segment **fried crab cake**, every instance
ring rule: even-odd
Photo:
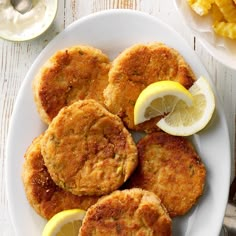
[[[63,210],[75,208],[78,208],[86,210],[92,205],[97,202],[98,198],[97,196],[82,196],[80,197],[73,194],[64,190],[56,185],[51,178],[44,163],[43,158],[41,154],[40,141],[42,139],[42,135],[35,139],[27,150],[25,154],[25,160],[23,168],[22,177],[25,190],[28,201],[38,214],[47,219],[49,219],[57,213]]]
[[[106,235],[133,236],[131,235],[140,236],[167,236],[172,235],[172,222],[165,208],[158,197],[151,192],[136,188],[132,188],[134,189],[120,191],[118,190],[108,195],[103,197],[94,205],[88,209],[79,232],[79,236],[101,236]]]
[[[206,170],[198,155],[189,141],[182,137],[172,136],[163,132],[156,132],[146,136],[139,141],[137,145],[138,148],[139,164],[136,170],[129,180],[125,187],[131,188],[136,187],[142,188],[153,192],[159,197],[167,209],[171,217],[183,215],[192,207],[203,193],[206,175]]]
[[[88,46],[80,45],[58,51],[44,64],[34,79],[33,86],[34,96],[37,108],[43,121],[49,124],[58,113],[61,108],[74,102],[81,99],[92,99],[96,100],[102,104],[104,104],[103,91],[108,83],[108,72],[110,68],[109,58],[98,49]]]
[[[163,80],[172,80],[180,83],[187,88],[191,87],[191,86],[196,79],[191,69],[184,59],[176,50],[161,43],[151,43],[146,45],[140,44],[132,46],[124,51],[115,59],[109,72],[109,83],[107,87],[104,91],[105,104],[110,112],[119,116],[130,130],[139,130],[148,132],[152,132],[158,129],[156,124],[160,117],[154,118],[149,121],[143,123],[136,126],[134,124],[134,106],[138,97],[142,90],[152,83]]]
[[[101,195],[109,193],[119,188],[129,177],[137,165],[137,149],[130,133],[127,131],[119,117],[108,112],[104,107],[94,100],[81,100],[67,107],[63,108],[50,124],[42,140],[42,152],[45,163],[52,178],[57,185],[77,195]]]

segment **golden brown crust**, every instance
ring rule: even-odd
[[[203,192],[205,183],[206,174],[206,170],[204,166],[192,145],[187,139],[169,135],[163,132],[156,132],[146,136],[139,141],[137,145],[138,148],[139,164],[136,170],[127,183],[126,187],[139,187],[153,192],[157,194],[167,209],[171,217],[185,214],[196,202]]]
[[[170,236],[172,229],[172,222],[165,208],[161,203],[159,198],[153,193],[143,190],[134,188],[134,189],[120,191],[118,190],[107,196],[103,197],[94,205],[90,208],[88,210],[83,221],[79,236],[95,236],[114,235],[125,236],[129,235],[144,236]]]
[[[136,167],[137,163],[137,149],[130,133],[127,131],[119,117],[116,116],[107,111],[104,107],[94,100],[82,100],[62,109],[49,126],[42,140],[42,152],[45,163],[52,178],[58,185],[78,195],[101,195],[106,194],[120,187],[128,178]]]
[[[94,196],[85,196],[79,197],[73,194],[62,189],[55,184],[51,178],[44,163],[42,155],[41,156],[40,142],[42,135],[33,141],[25,154],[25,160],[23,168],[22,177],[27,198],[29,202],[38,214],[47,219],[49,219],[54,215],[59,212],[63,210],[77,208],[81,209],[86,210],[92,205],[98,201],[98,197]]]
[[[35,100],[39,113],[43,121],[47,123],[50,123],[52,119],[56,116],[61,108],[72,103],[76,100],[89,98],[94,99],[104,105],[103,91],[108,83],[108,72],[110,68],[110,63],[108,57],[99,50],[90,46],[85,46],[79,45],[73,47],[64,49],[56,52],[43,66],[34,79],[33,88]]]
[[[191,69],[187,64],[182,56],[175,50],[161,43],[152,43],[147,45],[139,44],[132,46],[121,53],[114,61],[109,73],[109,83],[106,89],[104,90],[105,104],[111,112],[120,116],[123,121],[128,128],[134,130],[144,130],[148,133],[157,129],[156,123],[160,118],[149,121],[137,126],[134,125],[133,111],[136,100],[143,89],[153,82],[164,80],[171,80],[176,81],[182,84],[187,88],[191,86],[195,80],[195,77]]]

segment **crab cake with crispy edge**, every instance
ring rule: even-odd
[[[152,132],[158,129],[156,124],[160,117],[154,118],[149,121],[143,123],[136,126],[134,124],[134,107],[137,99],[142,90],[152,83],[163,80],[172,80],[180,83],[187,88],[191,87],[191,86],[196,79],[191,69],[179,52],[161,43],[155,42],[156,43],[145,44],[137,44],[125,50],[115,59],[109,72],[109,83],[107,87],[104,91],[105,104],[110,112],[119,116],[129,129],[150,132]]]
[[[88,46],[80,45],[57,51],[42,67],[39,71],[34,80],[33,85],[34,96],[38,111],[42,119],[45,123],[49,124],[51,121],[58,113],[61,108],[74,102],[81,99],[92,99],[96,100],[102,104],[104,104],[103,91],[108,83],[108,72],[110,68],[110,63],[108,57],[98,49]]]
[[[108,112],[104,107],[94,100],[81,100],[67,107],[63,108],[50,124],[41,142],[42,146],[42,152],[45,163],[52,178],[57,185],[77,195],[102,195],[107,194],[119,188],[129,177],[137,165],[137,149],[130,133],[127,131],[119,117]]]
[[[97,196],[82,196],[80,197],[73,194],[64,190],[56,185],[51,178],[44,163],[43,158],[41,154],[40,141],[43,135],[41,135],[33,141],[27,150],[25,154],[25,161],[23,167],[22,178],[27,198],[29,202],[38,214],[47,219],[49,219],[57,213],[63,210],[75,208],[86,210],[92,205],[97,202],[98,198]]]
[[[182,137],[172,136],[163,132],[156,132],[146,136],[139,141],[137,145],[138,148],[139,164],[136,170],[129,180],[125,187],[131,188],[134,187],[139,187],[154,192],[161,200],[167,209],[171,217],[183,215],[196,203],[199,197],[203,194],[206,175],[206,170],[204,165],[190,142],[186,139]]]
[[[129,236],[134,235],[139,236],[168,236],[172,235],[172,222],[165,208],[158,197],[154,193],[140,189],[135,188],[133,189],[120,191],[118,190],[108,195],[103,197],[94,205],[88,209],[79,232],[79,236],[88,236],[92,235],[95,236],[112,235]]]

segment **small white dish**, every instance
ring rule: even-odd
[[[221,63],[229,68],[236,70],[236,40],[226,39],[228,38],[221,37],[214,33],[214,31],[212,28],[212,20],[210,15],[204,16],[199,16],[191,9],[186,0],[174,0],[175,5],[181,17],[187,26],[193,31],[200,41],[206,50],[217,60]]]
[[[129,10],[110,10],[89,15],[73,23],[51,41],[40,54],[32,65],[23,82],[16,101],[12,115],[9,130],[6,151],[6,182],[7,196],[11,218],[17,235],[31,236],[33,231],[33,236],[40,236],[45,225],[46,221],[36,213],[27,200],[21,178],[22,166],[24,162],[24,154],[27,148],[31,143],[33,139],[43,132],[47,127],[41,121],[34,102],[32,87],[32,81],[39,69],[50,56],[60,49],[78,44],[86,44],[96,47],[100,49],[109,56],[112,61],[124,49],[136,43],[144,43],[156,41],[162,42],[176,49],[181,53],[192,68],[198,78],[202,74],[211,82],[210,77],[208,73],[194,52],[182,37],[167,25],[157,18],[141,12]],[[182,217],[175,218],[173,221],[173,236],[214,236],[219,235],[223,221],[226,206],[228,198],[228,194],[230,179],[230,164],[231,160],[228,130],[225,115],[217,94],[212,83],[211,84],[216,96],[216,109],[213,118],[207,128],[190,138],[206,166],[207,170],[206,188],[203,195],[189,213]]]
[[[7,40],[12,41],[25,41],[33,39],[44,33],[48,29],[52,23],[56,15],[58,6],[58,0],[45,0],[33,1],[33,5],[31,9],[23,15],[14,9],[9,0],[2,0],[0,7],[0,37]]]

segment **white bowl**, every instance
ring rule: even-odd
[[[188,27],[193,31],[200,41],[204,47],[213,57],[224,65],[232,69],[236,70],[236,40],[227,39],[216,35],[212,28],[212,18],[208,15],[203,17],[199,16],[191,9],[186,0],[174,0],[176,7],[182,18]]]
[[[33,39],[44,33],[48,29],[52,23],[56,15],[58,6],[58,0],[44,0],[38,1],[33,5],[32,9],[24,14],[17,12],[10,3],[10,0],[3,0],[0,6],[0,37],[7,40],[14,41],[25,41]]]

